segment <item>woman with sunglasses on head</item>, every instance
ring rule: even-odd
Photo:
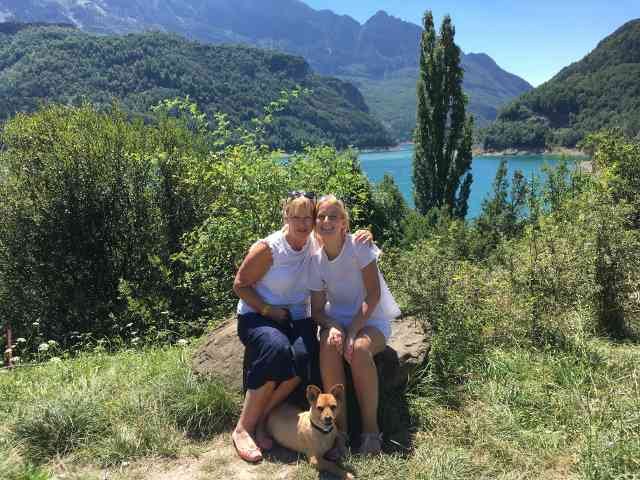
[[[373,357],[383,351],[391,334],[390,320],[400,315],[400,311],[377,268],[377,261],[380,251],[375,245],[357,244],[349,233],[349,216],[343,202],[331,194],[318,199],[315,212],[315,233],[322,246],[312,257],[309,268],[309,286],[311,290],[311,301],[312,317],[320,326],[320,368],[325,391],[337,384],[345,384],[344,359],[349,363],[361,414],[362,430],[360,453],[374,454],[381,452],[382,440],[377,421],[378,397],[378,376]],[[347,409],[341,409],[337,424],[343,433],[347,432]]]
[[[315,201],[315,194],[305,192],[292,192],[283,205],[284,227],[254,244],[241,264],[234,281],[234,291],[240,298],[238,305],[238,334],[247,351],[249,358],[246,382],[247,389],[242,412],[232,435],[233,442],[240,457],[249,462],[259,462],[262,458],[262,450],[271,449],[273,442],[264,429],[268,415],[272,409],[287,398],[303,380],[308,382],[311,370],[310,361],[318,351],[316,325],[311,319],[309,294],[306,279],[310,257],[319,248],[313,236]],[[364,241],[371,241],[371,234],[367,231],[360,231],[357,236]]]

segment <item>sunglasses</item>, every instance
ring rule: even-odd
[[[316,197],[316,196],[315,192],[296,191],[292,191],[288,193],[288,199],[293,199],[301,197],[304,197],[315,201]]]

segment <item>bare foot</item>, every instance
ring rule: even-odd
[[[256,463],[262,460],[262,453],[249,433],[245,430],[239,430],[237,429],[232,432],[232,440],[238,454],[245,461],[252,463]]]
[[[260,449],[267,451],[271,450],[273,447],[273,440],[271,436],[267,433],[265,425],[262,421],[256,428],[256,442]]]

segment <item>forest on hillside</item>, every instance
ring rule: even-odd
[[[270,126],[266,141],[270,146],[288,151],[298,150],[309,144],[327,144],[342,148],[352,145],[360,147],[382,147],[391,145],[392,141],[382,124],[372,117],[359,91],[347,82],[314,74],[302,58],[275,52],[240,46],[211,46],[188,41],[174,35],[159,33],[132,34],[124,36],[98,36],[59,26],[47,27],[11,28],[6,24],[0,31],[0,118],[6,119],[18,112],[33,112],[42,104],[50,102],[78,105],[85,101],[104,107],[118,101],[129,114],[146,116],[151,106],[164,99],[188,96],[197,102],[211,120],[216,113],[225,113],[234,126],[247,124],[273,102],[278,101],[283,91],[298,90],[304,94],[289,102]]]
[[[484,147],[488,150],[502,150],[508,148],[539,150],[556,146],[575,147],[587,134],[606,128],[620,128],[627,136],[634,137],[640,135],[640,84],[637,80],[640,76],[640,20],[634,20],[626,24],[601,42],[594,51],[581,60],[565,68],[552,79],[539,87],[522,95],[502,109],[496,122],[486,129]]]

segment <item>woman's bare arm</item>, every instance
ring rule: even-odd
[[[252,246],[247,255],[244,259],[238,271],[234,280],[233,287],[234,292],[255,311],[263,313],[270,318],[277,321],[282,321],[288,318],[288,313],[285,309],[277,308],[271,308],[260,296],[255,290],[253,285],[261,279],[271,267],[273,263],[272,253],[270,247],[264,242],[258,242]]]

